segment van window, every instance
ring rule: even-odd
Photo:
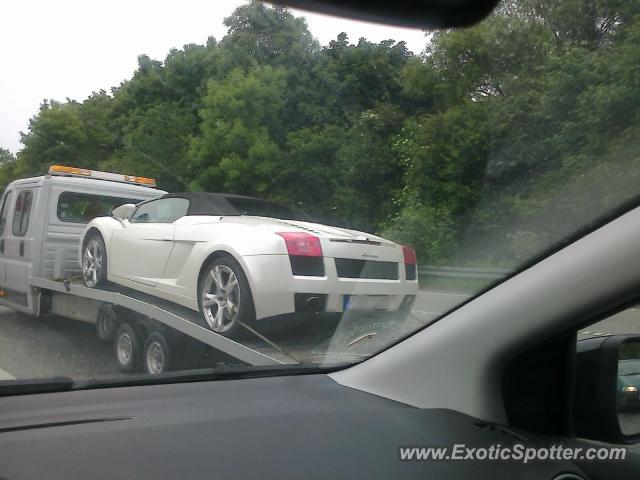
[[[8,215],[10,202],[12,197],[12,193],[10,190],[6,195],[2,204],[0,208],[0,236],[4,234],[4,231]]]
[[[13,220],[13,234],[16,236],[24,236],[28,229],[30,213],[33,195],[31,190],[19,192],[16,201]]]
[[[136,204],[142,201],[139,199],[135,199],[111,196],[87,194],[74,192],[62,192],[58,198],[57,211],[57,216],[62,222],[87,223],[94,218],[104,216],[109,216],[112,210],[117,207],[127,203]]]

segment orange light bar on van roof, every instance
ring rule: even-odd
[[[155,187],[156,185],[156,180],[152,178],[143,177],[137,176],[125,176],[125,179],[127,182],[134,183],[147,186]]]
[[[74,175],[91,176],[91,170],[83,169],[75,167],[71,167],[59,165],[52,165],[49,170],[49,174],[56,174],[54,173],[63,174]]]
[[[149,187],[156,187],[156,180],[152,178],[118,174],[114,173],[97,171],[86,169],[57,165],[52,165],[49,170],[49,175],[55,175],[89,177],[95,179],[134,184]]]

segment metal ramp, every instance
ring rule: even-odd
[[[294,364],[298,362],[277,345],[248,327],[246,327],[260,339],[248,346],[218,334],[207,328],[197,312],[131,289],[118,287],[118,292],[114,289],[94,289],[86,287],[80,282],[68,280],[59,281],[35,277],[30,277],[30,286],[119,306],[153,319],[206,344],[249,365],[259,366],[283,364]]]

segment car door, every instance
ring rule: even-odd
[[[129,219],[123,221],[123,228],[116,230],[113,234],[108,254],[108,272],[113,275],[154,287],[162,276],[172,248],[175,231],[174,221],[185,215],[189,204],[188,200],[180,198],[164,198],[143,203],[137,208]]]

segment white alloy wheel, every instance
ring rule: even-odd
[[[85,285],[91,288],[95,288],[99,284],[103,277],[103,273],[105,255],[103,243],[98,236],[94,236],[87,241],[83,250],[82,267],[83,278]]]
[[[207,323],[212,330],[218,333],[225,333],[237,324],[242,298],[239,281],[232,268],[226,265],[214,264],[206,274],[202,284],[201,293],[201,306],[202,312]]]

